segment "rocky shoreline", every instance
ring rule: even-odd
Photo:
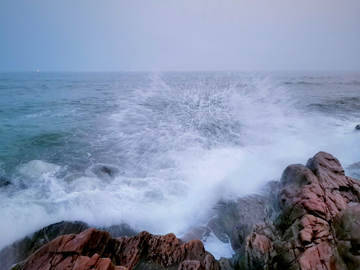
[[[263,194],[242,198],[235,202],[222,202],[218,204],[218,216],[210,221],[206,227],[194,228],[180,240],[173,234],[159,236],[145,232],[137,233],[125,225],[114,226],[105,230],[93,229],[81,222],[63,222],[51,225],[3,249],[0,253],[0,270],[15,269],[39,270],[84,269],[124,270],[141,269],[200,269],[215,270],[248,269],[270,270],[274,269],[311,270],[360,269],[360,181],[347,176],[339,161],[329,153],[319,152],[304,165],[298,164],[287,166],[279,182],[269,182]],[[212,231],[222,242],[230,241],[235,254],[232,258],[216,260],[209,252],[205,251],[203,243],[199,239]]]

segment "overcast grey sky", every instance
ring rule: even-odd
[[[274,70],[355,69],[360,70],[360,0],[115,0],[0,0],[0,71],[22,71],[38,69],[44,71],[82,71],[209,70]]]

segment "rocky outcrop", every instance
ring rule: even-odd
[[[73,222],[67,221],[63,221],[48,226],[34,233],[29,235],[22,239],[6,247],[0,251],[0,270],[5,270],[15,264],[20,262],[24,260],[41,247],[56,238],[62,235],[71,234],[78,234],[91,227],[89,225],[83,222],[77,221]],[[122,224],[100,229],[109,231],[113,237],[117,237],[126,235],[129,236],[133,236],[138,233],[125,224]]]
[[[79,233],[89,228],[88,224],[81,222],[74,222],[65,221],[56,223],[46,227],[34,233],[29,235],[22,239],[6,247],[0,251],[0,270],[6,270],[11,266],[24,260],[28,257],[34,252],[42,246],[47,243],[59,236],[62,235],[74,233]]]
[[[147,232],[142,232],[134,237],[126,237],[112,238],[108,231],[102,231],[91,228],[77,235],[73,234],[61,236],[48,243],[39,249],[23,262],[12,268],[14,270],[48,270],[52,269],[61,270],[74,270],[97,269],[106,270],[158,269],[220,270],[220,264],[211,254],[205,251],[203,244],[200,240],[193,240],[187,243],[182,242],[172,234],[168,234],[163,236],[153,235]]]
[[[242,248],[237,250],[237,256],[234,263],[241,269],[292,269],[296,270],[357,269],[354,265],[360,265],[360,256],[356,257],[359,251],[357,244],[359,234],[353,233],[359,227],[354,226],[346,227],[348,223],[344,220],[353,219],[353,223],[360,224],[359,206],[351,206],[360,202],[360,182],[355,179],[345,176],[345,172],[338,160],[328,153],[320,152],[307,162],[306,166],[298,164],[288,166],[283,173],[280,183],[280,190],[277,201],[278,208],[280,212],[275,220],[268,218],[264,222],[254,225],[253,231],[248,235],[243,243]]]

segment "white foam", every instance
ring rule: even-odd
[[[231,258],[235,253],[231,246],[230,239],[229,239],[228,243],[225,243],[221,241],[215,236],[213,232],[211,232],[209,236],[203,239],[202,240],[204,244],[205,250],[209,252],[218,260],[222,257],[229,258]]]
[[[25,164],[21,165],[18,169],[19,172],[23,175],[27,177],[38,177],[44,174],[51,172],[53,172],[60,169],[60,166],[59,166],[55,164],[49,163],[39,160],[32,160]]]

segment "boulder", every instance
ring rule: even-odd
[[[237,253],[233,260],[233,264],[240,269],[292,269],[297,270],[358,269],[360,265],[356,257],[358,236],[355,231],[360,229],[354,225],[346,227],[350,218],[354,224],[360,224],[360,216],[355,210],[360,208],[348,208],[354,204],[358,204],[360,200],[360,181],[346,176],[343,168],[338,160],[330,154],[324,152],[320,152],[307,161],[306,167],[300,164],[291,165],[286,168],[281,178],[280,189],[277,200],[279,212],[276,218],[265,218],[265,221],[257,225],[253,225],[252,230],[244,240],[242,244],[243,248],[237,250]],[[243,240],[243,235],[238,238]],[[241,227],[242,223],[236,226]],[[350,235],[354,236],[349,240]]]

